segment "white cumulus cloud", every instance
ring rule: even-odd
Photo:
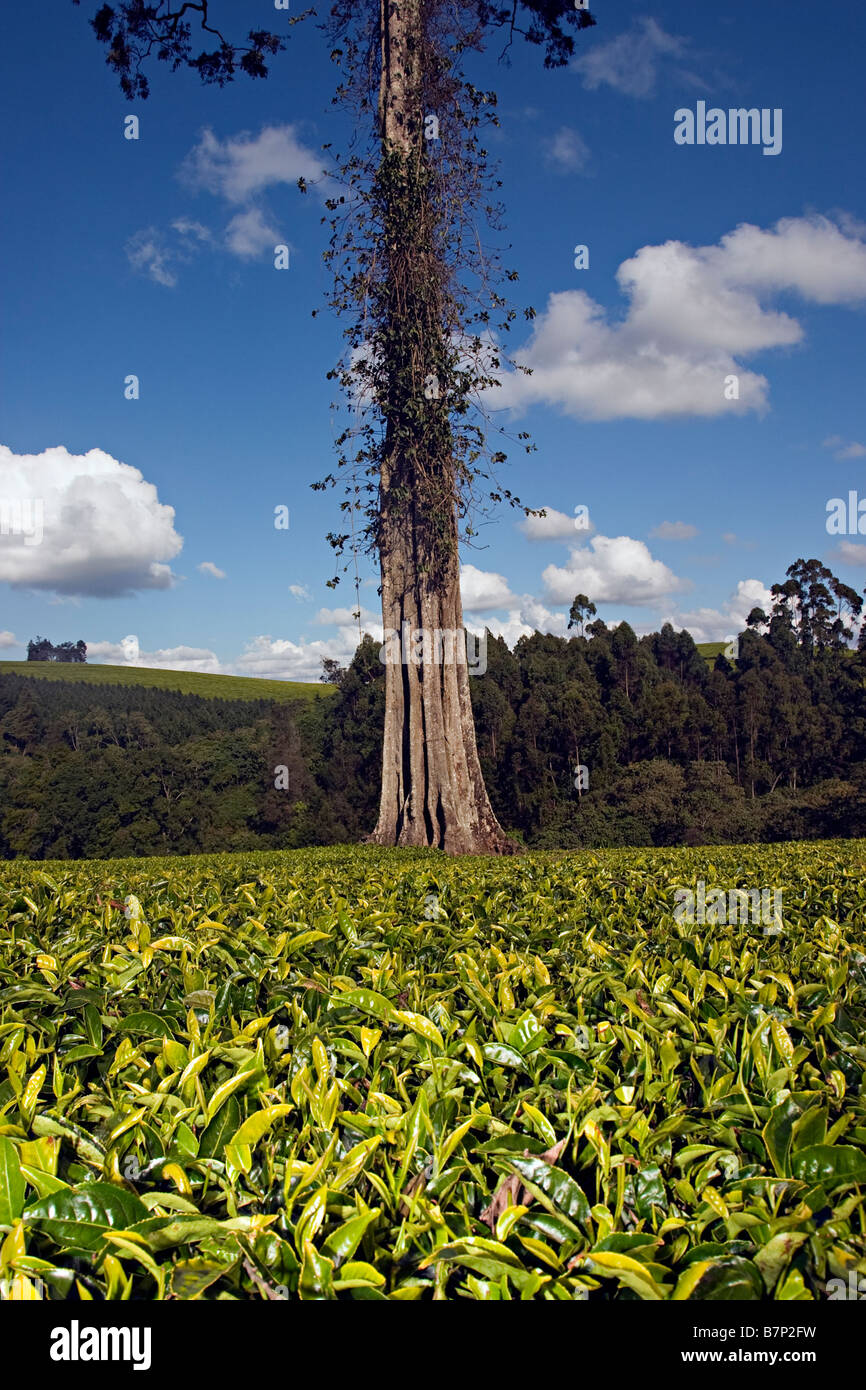
[[[267,249],[272,251],[276,244],[281,244],[280,234],[266,219],[260,209],[252,208],[234,216],[226,227],[225,234],[226,245],[232,253],[242,259],[253,259]]]
[[[357,627],[341,629],[337,637],[327,640],[293,642],[288,639],[275,639],[268,635],[260,635],[248,643],[243,653],[230,668],[232,674],[309,682],[318,680],[322,670],[322,658],[337,659],[343,666],[350,661],[358,645]],[[371,635],[382,641],[381,629]]]
[[[552,404],[573,417],[596,420],[708,416],[767,408],[768,379],[743,366],[742,359],[772,348],[790,347],[802,342],[805,333],[797,318],[764,302],[784,290],[816,304],[855,306],[866,302],[866,241],[852,229],[817,216],[782,220],[769,230],[743,224],[712,246],[694,247],[678,241],[642,248],[618,268],[617,281],[629,305],[624,316],[606,309],[582,290],[552,292],[527,344],[514,355],[533,375],[503,370],[500,385],[484,394],[489,407],[519,412],[536,403]],[[738,377],[738,399],[726,397],[727,377]]]
[[[623,603],[631,605],[655,604],[664,595],[691,587],[689,582],[679,578],[661,561],[654,559],[645,543],[627,536],[611,537],[595,535],[587,546],[572,549],[568,564],[564,566],[549,565],[543,572],[547,598],[554,603],[571,603],[577,593],[585,593],[594,603]]]
[[[205,561],[200,563],[197,567],[201,573],[208,574],[217,579],[222,579],[226,578],[226,572],[217,567],[213,562]]]
[[[581,536],[585,537],[594,529],[591,525],[578,528],[575,524],[578,518],[559,511],[551,507],[544,507],[545,516],[527,516],[518,525],[527,539],[535,542],[565,540],[575,541]]]
[[[299,177],[315,181],[322,173],[322,159],[297,137],[295,125],[265,126],[256,136],[246,131],[221,141],[209,127],[203,130],[197,144],[186,158],[181,169],[181,177],[192,186],[206,189],[236,204],[244,204],[268,187],[280,184],[296,184]]]
[[[150,668],[218,674],[224,669],[214,651],[185,645],[149,651],[139,648],[137,637],[131,636],[116,642],[101,640],[87,643],[87,659],[97,664],[124,664]]]
[[[753,578],[740,581],[722,609],[704,607],[688,612],[671,612],[664,621],[670,621],[677,627],[687,629],[696,642],[719,641],[742,632],[745,628],[747,616],[755,606],[769,614],[772,607],[772,595],[762,581]]]
[[[503,576],[497,573],[484,571],[471,564],[463,564],[460,573],[460,586],[462,603],[465,610],[472,612],[506,608],[515,602],[515,596],[511,593],[508,582]]]
[[[360,610],[350,607],[338,607],[333,609],[321,608],[316,615],[315,620],[316,624],[326,626],[353,627],[357,638],[357,632],[358,618],[354,615]],[[360,612],[360,619],[363,629],[371,631],[378,627],[381,631],[381,614],[372,611],[361,607]]]
[[[83,455],[70,454],[64,446],[51,447],[36,455],[18,455],[0,445],[0,498],[30,509],[38,502],[43,516],[41,543],[33,543],[35,535],[4,535],[0,540],[0,579],[16,587],[49,590],[61,596],[118,597],[140,590],[169,588],[175,581],[169,563],[180,551],[184,540],[174,529],[175,509],[159,501],[157,490],[137,469],[96,448]]]

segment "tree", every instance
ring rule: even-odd
[[[767,616],[759,606],[755,606],[751,610],[746,619],[746,626],[750,629],[756,631],[765,628],[769,625],[769,620]]]
[[[837,645],[848,646],[853,636],[853,624],[861,614],[863,602],[856,590],[832,575],[828,584],[837,602],[837,615],[832,627],[833,637]]]
[[[53,659],[53,644],[46,638],[37,636],[28,643],[27,652],[27,661],[47,661]]]
[[[77,663],[86,663],[86,644],[80,639],[75,645],[70,640],[55,646],[53,659],[58,662]]]
[[[577,594],[571,606],[569,615],[568,630],[575,626],[579,628],[579,634],[582,638],[585,634],[585,628],[587,619],[596,615],[597,611],[595,604],[590,601],[587,595]]]
[[[346,670],[337,659],[325,657],[321,659],[322,670],[319,679],[323,683],[336,685],[339,688],[346,674]]]
[[[29,689],[24,689],[13,707],[0,722],[0,741],[4,747],[11,747],[24,756],[39,744],[45,728],[33,694]]]
[[[829,569],[816,559],[797,559],[786,571],[788,578],[784,584],[774,584],[771,588],[775,612],[783,612],[804,651],[810,655],[830,644],[833,639],[833,625],[832,594],[827,584],[835,579]]]
[[[463,53],[481,48],[488,32],[505,28],[544,48],[547,68],[566,64],[576,49],[572,32],[595,24],[592,14],[568,0],[516,0],[500,5],[484,0],[367,0],[336,0],[329,28],[346,75],[337,98],[356,102],[367,121],[369,155],[353,154],[339,165],[347,193],[327,201],[334,218],[328,258],[336,264],[333,306],[351,313],[347,355],[336,374],[367,409],[354,459],[340,458],[351,479],[343,511],[363,510],[368,521],[359,541],[379,556],[386,646],[386,700],[381,801],[373,842],[391,845],[435,845],[451,853],[508,852],[512,847],[493,814],[482,776],[473,725],[459,584],[459,526],[473,499],[473,484],[505,456],[486,452],[483,426],[472,423],[473,403],[501,365],[490,310],[503,313],[502,329],[516,316],[495,289],[497,262],[481,247],[477,225],[483,216],[495,224],[496,209],[483,202],[490,184],[477,132],[495,98],[466,82],[460,68]],[[208,3],[126,0],[115,9],[104,4],[91,22],[127,97],[148,96],[143,66],[150,56],[196,70],[204,81],[224,85],[240,71],[254,77],[267,75],[266,57],[284,48],[285,39],[265,31],[250,30],[246,45],[235,45],[210,23]],[[212,49],[194,53],[190,16],[195,16]],[[520,503],[494,481],[488,498]],[[331,534],[338,555],[349,537]]]
[[[772,585],[773,615],[769,623],[770,635],[785,644],[794,639],[805,654],[810,656],[829,647],[847,647],[853,637],[853,625],[864,607],[858,593],[835,576],[832,571],[815,558],[807,560],[797,559],[787,570],[787,581]],[[765,615],[755,608],[746,621],[754,629],[767,622]]]
[[[70,640],[54,646],[47,638],[38,637],[28,642],[28,661],[46,661],[86,663],[86,645],[82,639],[73,644]]]

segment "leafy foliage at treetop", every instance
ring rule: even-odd
[[[807,1300],[825,1298],[827,1280],[866,1272],[866,1167],[863,842],[770,848],[532,855],[514,860],[448,860],[434,852],[334,849],[188,860],[6,866],[0,888],[0,1282],[8,1297],[64,1299],[540,1300]],[[673,916],[675,890],[698,881],[731,888],[770,883],[782,893],[782,918],[775,927],[689,925]]]

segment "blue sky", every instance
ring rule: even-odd
[[[572,596],[586,591],[604,617],[648,632],[669,618],[704,641],[729,634],[796,557],[817,555],[859,591],[866,582],[866,541],[826,532],[828,499],[866,493],[862,368],[866,333],[866,216],[862,172],[866,133],[861,66],[866,19],[857,0],[840,0],[826,23],[807,0],[735,0],[723,8],[666,0],[651,13],[615,0],[600,0],[571,69],[546,73],[537,50],[514,45],[506,67],[497,37],[473,75],[499,92],[501,128],[488,143],[499,162],[507,220],[505,261],[521,273],[514,301],[536,307],[534,329],[519,328],[510,346],[534,368],[530,378],[508,376],[490,406],[512,429],[529,428],[539,451],[529,459],[515,449],[500,481],[549,518],[533,527],[504,509],[463,555],[466,620],[515,638],[535,628],[563,633]],[[340,353],[340,328],[323,306],[321,199],[297,193],[296,178],[322,167],[321,144],[346,139],[346,119],[329,106],[336,72],[315,24],[297,25],[267,81],[204,89],[193,75],[152,69],[150,100],[126,103],[86,22],[96,5],[53,0],[8,15],[2,69],[5,209],[0,266],[5,331],[0,362],[0,503],[6,503],[6,534],[0,535],[0,656],[17,660],[30,636],[88,641],[91,659],[316,680],[323,654],[349,658],[357,635],[353,584],[325,588],[335,564],[324,534],[339,527],[338,494],[309,489],[333,464],[332,384],[324,378]],[[760,145],[677,145],[674,112],[707,108],[783,111],[781,153],[766,156]],[[267,3],[223,4],[218,19],[279,26]],[[378,633],[377,576],[362,562],[364,627]],[[275,244],[291,246],[291,269],[274,269]],[[591,529],[574,530],[575,506],[588,506]],[[575,270],[574,246],[589,247],[589,269]],[[289,508],[289,530],[274,529],[274,507]],[[139,140],[124,139],[124,119],[139,117]],[[130,373],[140,378],[139,400],[123,394]],[[724,398],[729,376],[738,376],[739,400]],[[42,543],[36,544],[36,498],[43,505]]]

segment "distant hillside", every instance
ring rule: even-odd
[[[712,668],[718,655],[723,652],[728,644],[724,641],[703,642],[696,644],[698,650],[710,668]]]
[[[196,695],[206,698],[233,700],[270,700],[281,703],[299,699],[314,699],[334,691],[334,686],[321,683],[306,683],[117,665],[14,661],[2,661],[0,665],[0,675],[11,674],[50,680],[79,681],[95,685],[135,685]]]
[[[319,682],[297,682],[116,665],[15,661],[0,661],[0,674],[14,674],[51,680],[72,680],[95,684],[137,685],[218,699],[254,700],[263,699],[284,702],[300,699],[314,699],[334,692],[335,686]],[[707,664],[711,669],[717,655],[724,650],[726,642],[719,641],[695,644]]]

